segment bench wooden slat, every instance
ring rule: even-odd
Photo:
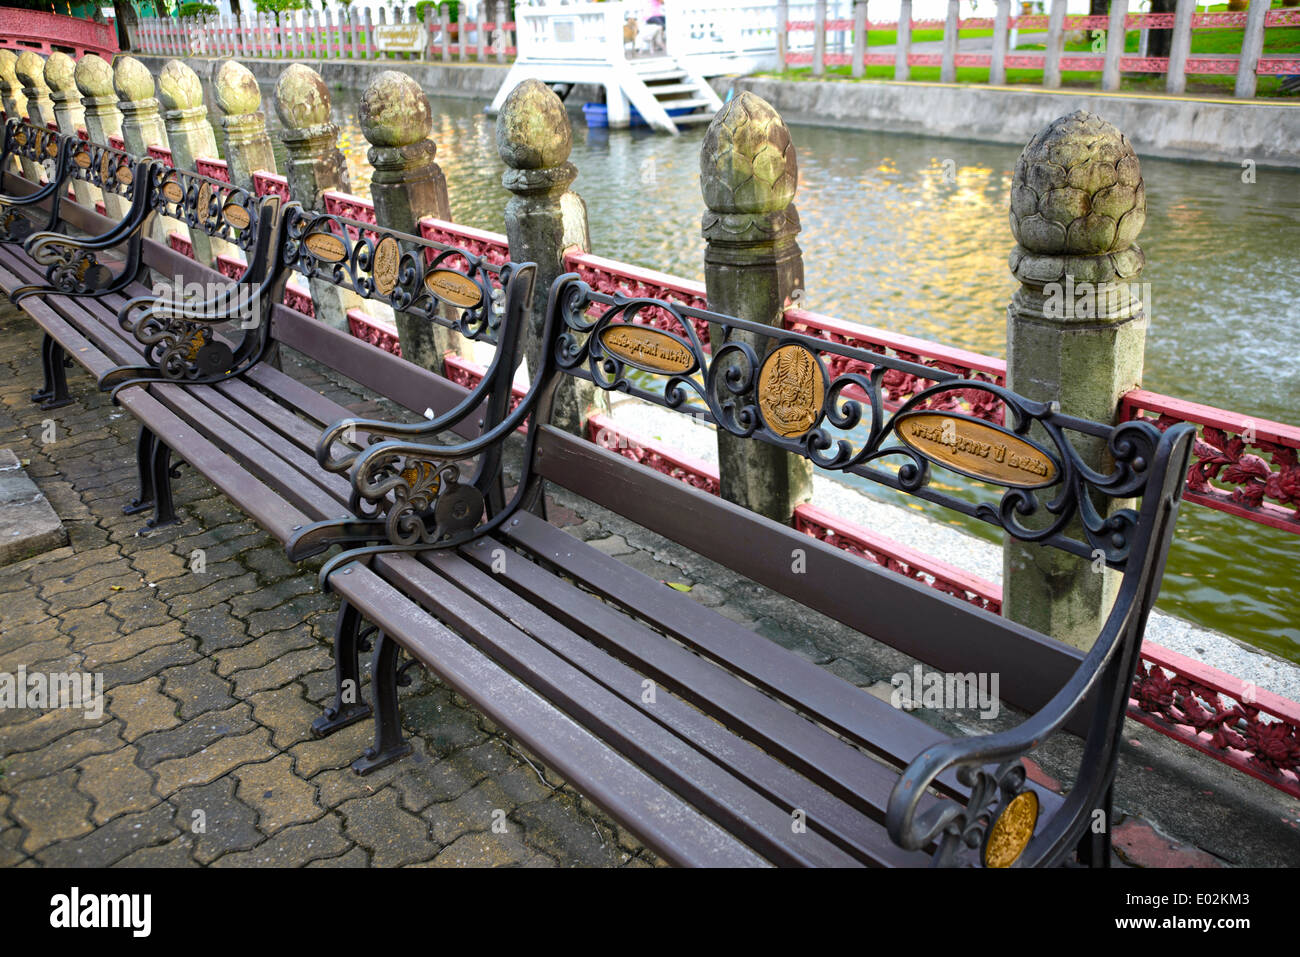
[[[538,469],[544,477],[753,580],[945,672],[999,672],[1002,698],[1024,711],[1038,711],[1075,672],[1084,653],[932,589],[859,560],[844,551],[645,468],[631,468],[625,458],[550,426],[541,426],[538,437]],[[1066,726],[1075,734],[1086,734],[1091,708],[1085,701]],[[807,563],[806,574],[790,574],[792,550],[802,549]]]
[[[403,646],[471,702],[476,709],[504,728],[551,768],[635,833],[645,845],[671,863],[695,866],[762,866],[763,859],[597,738],[449,629],[435,621],[420,605],[398,594],[375,573],[354,565],[351,573],[337,576],[336,589],[384,632],[403,636]],[[409,557],[383,558],[377,565],[419,564]]]
[[[900,851],[878,824],[792,770],[677,697],[670,687],[664,686],[651,707],[642,705],[645,675],[569,629],[505,585],[500,574],[487,574],[460,556],[446,552],[430,552],[421,559],[456,588],[477,597],[500,616],[524,631],[668,728],[695,744],[752,786],[783,807],[803,809],[809,824],[866,861],[897,866],[918,866],[929,861],[925,856]],[[471,553],[489,550],[487,545],[468,548]]]

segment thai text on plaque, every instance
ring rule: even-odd
[[[902,441],[929,460],[970,477],[1006,486],[1029,488],[1043,487],[1056,481],[1058,469],[1050,454],[1030,441],[992,424],[945,412],[923,410],[903,414],[896,421],[895,430]]]
[[[600,342],[608,352],[637,368],[651,373],[685,374],[694,370],[696,363],[694,353],[684,344],[669,334],[653,328],[624,323],[607,326],[600,334]]]

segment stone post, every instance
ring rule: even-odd
[[[942,45],[940,82],[952,83],[956,81],[956,69],[955,58],[958,50],[959,30],[959,0],[948,0],[947,10]]]
[[[1138,159],[1125,135],[1097,115],[1081,111],[1054,120],[1031,139],[1015,166],[1010,203],[1011,231],[1017,243],[1010,255],[1010,269],[1022,285],[1009,304],[1007,326],[1008,386],[1034,401],[1058,401],[1064,413],[1104,422],[1116,422],[1119,398],[1140,382],[1147,318],[1143,304],[1145,285],[1137,285],[1145,260],[1135,241],[1145,221],[1145,193]],[[1118,575],[1093,570],[1093,563],[1055,549],[1008,541],[1004,551],[1004,616],[1081,648],[1088,648],[1097,635],[1114,596]],[[1076,444],[1092,468],[1107,468],[1107,453],[1102,441]],[[1071,534],[1083,539],[1077,522]]]
[[[200,77],[181,60],[171,59],[163,66],[157,81],[158,98],[165,110],[163,117],[172,155],[172,162],[177,169],[196,170],[196,158],[217,156],[215,134],[208,120]],[[194,257],[199,263],[212,264],[218,254],[232,255],[233,247],[222,239],[211,237],[203,230],[197,228],[190,233]]]
[[[540,369],[542,331],[550,287],[556,278],[567,271],[564,265],[564,251],[572,246],[588,252],[591,247],[585,202],[569,189],[578,172],[569,159],[573,138],[568,115],[559,97],[544,83],[531,78],[517,85],[507,97],[497,117],[496,138],[498,152],[507,167],[501,183],[512,193],[505,210],[506,231],[512,260],[535,262],[538,266],[529,326],[522,345],[530,373]],[[556,394],[552,420],[557,426],[581,435],[588,416],[596,405],[607,408],[607,396],[589,383],[566,376]]]
[[[908,63],[911,39],[912,0],[900,0],[900,5],[896,30],[895,59],[894,80],[899,81],[906,81],[910,79],[910,67]]]
[[[213,86],[216,103],[223,114],[221,122],[225,137],[225,156],[232,184],[253,193],[254,187],[252,174],[257,171],[277,172],[272,143],[266,130],[265,116],[261,109],[261,93],[254,74],[237,61],[228,58],[218,69]]]
[[[433,123],[429,100],[416,81],[401,72],[385,70],[379,73],[363,93],[358,112],[360,127],[371,147],[367,156],[374,169],[370,187],[378,224],[388,228],[418,235],[418,220],[425,215],[451,221],[445,176],[436,161],[436,145],[429,137]],[[453,331],[395,311],[402,356],[410,361],[441,374],[445,352],[456,350],[459,338]]]
[[[50,91],[44,79],[44,61],[41,56],[30,50],[24,50],[17,58],[15,65],[15,73],[22,85],[27,105],[28,115],[32,123],[44,127],[55,120]]]
[[[1008,48],[1008,31],[1011,0],[997,0],[992,46],[989,84],[995,86],[1004,85],[1006,81],[1005,59]],[[1112,0],[1112,2],[1124,2],[1124,0]]]
[[[1263,50],[1266,17],[1271,7],[1271,0],[1251,0],[1248,11],[1241,52],[1238,63],[1234,92],[1235,97],[1248,99],[1255,97],[1257,81],[1256,72],[1259,59]]]
[[[84,126],[84,109],[74,79],[76,63],[69,55],[57,50],[47,58],[44,67],[44,79],[50,91],[55,121],[61,133],[67,136],[76,136],[78,128]],[[72,185],[77,203],[92,209],[103,198],[100,190],[91,184],[76,178]]]
[[[1108,91],[1118,91],[1121,83],[1121,59],[1124,51],[1126,35],[1125,20],[1128,9],[1128,0],[1111,0],[1109,16],[1105,57],[1102,84],[1102,89]]]
[[[1186,87],[1186,67],[1190,51],[1192,20],[1197,5],[1196,0],[1177,0],[1173,33],[1170,44],[1169,59],[1166,75],[1166,92],[1172,94],[1182,94]]]
[[[125,144],[125,151],[137,157],[145,157],[149,146],[168,146],[168,139],[161,115],[160,104],[154,95],[155,89],[154,79],[145,66],[134,57],[118,55],[115,59],[113,68],[114,88],[118,96],[118,107],[122,114],[121,134]],[[177,220],[157,216],[152,221],[151,238],[166,244],[168,233],[174,231],[188,239],[188,228]]]
[[[28,107],[21,83],[16,74],[17,56],[9,49],[0,49],[0,93],[7,118],[24,118],[28,116]],[[39,184],[42,174],[41,166],[23,158],[20,162],[22,177]]]
[[[107,144],[110,135],[122,135],[122,118],[117,106],[118,99],[114,90],[112,67],[102,58],[94,54],[87,54],[77,61],[74,73],[74,80],[81,94],[86,127],[89,139],[97,144]],[[120,221],[126,214],[128,205],[122,197],[111,193],[104,193],[103,198],[107,217]]]
[[[327,190],[351,191],[344,157],[337,147],[339,129],[331,120],[331,97],[328,88],[316,71],[302,64],[293,64],[282,73],[275,89],[275,105],[287,154],[286,172],[290,195],[306,209],[324,212],[323,192]],[[347,329],[347,310],[360,303],[358,297],[318,278],[311,278],[310,288],[316,318],[336,328]]]
[[[1067,0],[1051,0],[1045,53],[1043,86],[1049,88],[1059,88],[1061,84],[1061,74],[1060,61],[1063,51],[1065,37],[1064,22],[1067,11]]]
[[[787,126],[772,106],[748,90],[731,99],[711,122],[700,150],[701,188],[707,209],[701,221],[706,242],[705,273],[709,309],[780,328],[785,304],[794,290],[803,288],[803,261],[796,237],[801,225],[793,202],[798,178],[797,159]],[[812,467],[807,460],[758,441],[739,439],[720,429],[718,437],[722,497],[780,522],[789,523],[796,505],[810,500]],[[774,341],[763,336],[749,339],[762,361]],[[720,328],[711,329],[715,351],[719,344]]]

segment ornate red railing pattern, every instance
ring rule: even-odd
[[[395,329],[377,321],[359,309],[348,310],[347,317],[351,335],[396,355],[401,356],[400,343]]]
[[[200,174],[222,182],[229,183],[230,179],[228,165],[224,160],[213,158],[195,158],[195,171]]]
[[[146,148],[148,156],[162,161],[166,166],[170,167],[174,166],[172,152],[168,147],[151,145]]]
[[[0,46],[19,51],[32,49],[46,56],[57,50],[66,51],[77,60],[88,53],[97,54],[111,61],[119,49],[113,22],[100,23],[85,17],[74,17],[31,9],[0,8]]]
[[[278,195],[287,202],[290,198],[287,177],[271,172],[259,170],[253,173],[254,192],[259,197],[270,195]]]

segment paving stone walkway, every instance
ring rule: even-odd
[[[0,446],[13,449],[69,529],[70,546],[0,572],[0,673],[102,672],[104,713],[90,718],[84,710],[0,709],[0,865],[311,865],[646,865],[655,859],[547,771],[545,779],[498,731],[437,682],[413,668],[414,684],[402,690],[404,719],[416,751],[412,757],[364,778],[348,767],[368,743],[370,725],[362,722],[321,741],[310,738],[309,724],[332,694],[331,636],[338,599],[319,593],[314,568],[300,569],[286,561],[281,547],[189,468],[174,482],[181,524],[138,536],[146,515],[124,516],[119,507],[135,495],[134,419],[110,405],[79,368],[68,370],[74,404],[43,413],[27,397],[39,385],[38,336],[29,320],[0,318]],[[339,387],[304,369],[303,379],[347,402]],[[55,421],[55,442],[41,443],[46,419]]]
[[[103,711],[0,708],[0,867],[53,865],[376,866],[412,865],[655,866],[659,860],[438,682],[416,668],[401,695],[403,725],[415,748],[413,756],[364,778],[348,767],[369,742],[370,724],[362,722],[321,741],[311,738],[308,726],[332,695],[331,639],[337,600],[316,588],[317,563],[295,568],[278,544],[192,470],[181,468],[175,487],[180,524],[140,534],[145,515],[125,516],[120,507],[135,494],[134,419],[109,404],[80,369],[68,370],[74,403],[43,413],[27,397],[39,384],[38,335],[30,320],[0,312],[0,447],[12,449],[68,528],[69,546],[0,571],[0,673],[96,672],[103,675]],[[1293,863],[1300,850],[1300,803],[1130,723],[1120,769],[1115,864],[1122,866],[1220,866],[1225,863]],[[888,675],[912,667],[912,660],[819,617],[592,505],[561,495],[548,514],[576,535],[655,578],[689,588],[691,596],[870,691],[888,695]],[[330,379],[290,355],[285,370],[362,414],[394,416],[396,410]],[[1036,752],[1029,773],[1058,791],[1077,765],[1077,741]],[[918,715],[952,734],[963,730],[961,718],[936,712]],[[1020,720],[1008,710],[986,732]]]

